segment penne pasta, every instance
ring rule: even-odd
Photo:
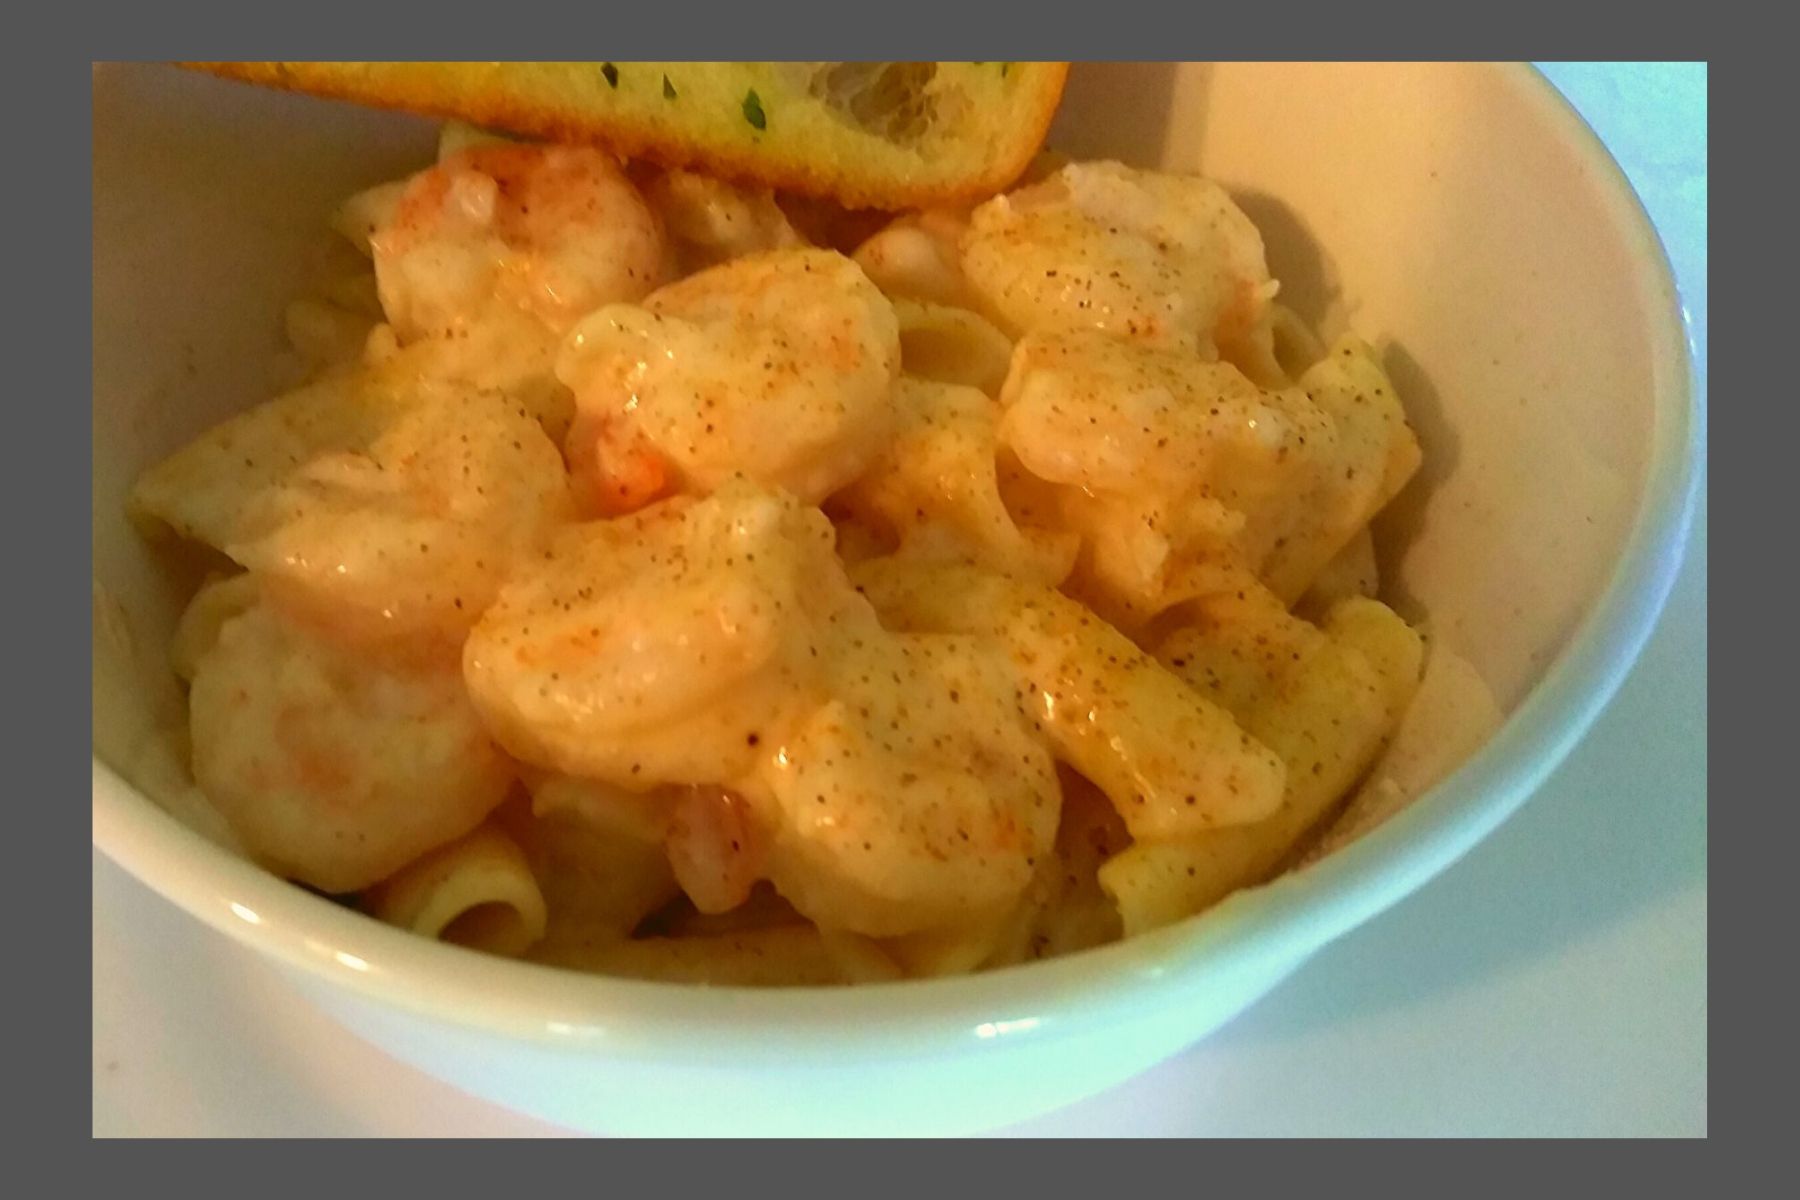
[[[422,857],[369,891],[363,903],[376,918],[428,937],[500,955],[520,956],[544,936],[547,920],[546,903],[521,849],[491,823]]]
[[[1304,623],[1283,616],[1257,625],[1227,623],[1194,639],[1172,639],[1163,651],[1189,679],[1231,705],[1248,730],[1283,756],[1288,784],[1277,810],[1262,820],[1191,836],[1139,842],[1102,865],[1099,882],[1117,903],[1127,937],[1197,914],[1235,891],[1265,881],[1376,758],[1410,703],[1418,682],[1422,651],[1418,635],[1383,604],[1354,598],[1335,608],[1319,631],[1293,628]],[[1230,675],[1211,665],[1228,658],[1245,664]],[[1286,625],[1286,636],[1272,632]]]

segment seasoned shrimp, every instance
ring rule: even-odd
[[[1005,914],[1018,901],[1054,840],[1059,799],[1052,761],[1024,715],[1004,652],[993,639],[925,635],[870,637],[837,658],[833,700],[813,712],[778,753],[765,760],[762,778],[777,799],[779,824],[769,848],[768,876],[780,893],[821,928],[881,937],[914,933]]]
[[[1088,547],[1081,572],[1110,616],[1123,609],[1148,614],[1183,597],[1174,585],[1183,565],[1204,557],[1238,558],[1255,571],[1318,515],[1319,489],[1344,474],[1339,424],[1302,389],[1262,390],[1229,364],[1199,362],[1186,352],[1143,345],[1096,332],[1033,333],[1020,342],[1005,390],[1000,437],[1032,475],[1065,488],[1065,518]]]
[[[1290,604],[1407,480],[1419,463],[1418,445],[1392,388],[1366,344],[1345,338],[1293,388],[1261,389],[1228,364],[1199,362],[1179,351],[1144,346],[1097,333],[1032,334],[1020,342],[1004,392],[1000,437],[1032,475],[1063,487],[1065,521],[1082,532],[1086,553],[1077,574],[1092,600],[1113,617],[1125,610],[1145,617],[1194,593],[1181,582],[1202,561],[1238,563],[1265,580]]]
[[[189,697],[195,781],[223,814],[249,851],[284,874],[331,893],[351,892],[372,885],[432,849],[469,833],[502,801],[513,778],[512,765],[485,733],[461,685],[452,653],[431,662],[399,666],[340,649],[260,604],[225,623],[213,645],[198,658]]]
[[[639,498],[648,479],[671,490],[706,493],[739,473],[813,504],[857,477],[879,453],[890,428],[889,394],[900,364],[899,332],[892,306],[851,261],[831,251],[802,248],[740,259],[687,278],[650,296],[643,306],[608,305],[583,320],[568,336],[557,374],[575,392],[578,418],[567,449],[597,505],[608,497]],[[627,507],[614,500],[602,512]]]
[[[613,157],[595,148],[488,143],[471,145],[412,178],[370,239],[383,308],[402,341],[428,336],[458,336],[496,311],[527,311],[559,333],[600,304],[640,299],[662,280],[665,243],[658,219]]]
[[[642,181],[644,196],[663,224],[675,259],[672,275],[683,275],[743,256],[805,245],[805,241],[794,229],[768,189],[742,186],[692,171],[677,169],[649,173]]]
[[[1015,333],[1041,329],[1095,329],[1144,342],[1196,351],[1209,358],[1253,340],[1266,341],[1267,307],[1275,292],[1258,230],[1218,185],[1198,177],[1130,169],[1114,161],[1071,164],[1046,180],[993,199],[976,208],[961,244],[964,275],[992,312]]]
[[[531,553],[557,522],[570,515],[566,475],[554,447],[525,409],[487,395],[447,388],[411,407],[366,449],[317,458],[258,501],[265,533],[227,546],[228,552],[264,578],[271,592],[357,637],[416,630],[459,636],[492,601],[515,559]]]
[[[744,905],[766,870],[768,836],[764,821],[750,798],[725,788],[708,786],[683,789],[671,805],[671,821],[666,843],[669,862],[683,891],[701,914],[723,914]]]
[[[494,597],[513,557],[530,551],[554,523],[571,515],[567,476],[555,447],[522,405],[461,385],[419,378],[399,364],[332,376],[223,423],[143,475],[133,492],[137,514],[218,548],[259,576],[267,598],[354,641],[396,635],[460,636]]]
[[[465,649],[465,675],[473,700],[500,741],[517,757],[545,768],[637,790],[668,784],[727,784],[748,775],[797,713],[823,697],[822,641],[836,623],[877,629],[872,611],[851,589],[832,553],[833,529],[823,515],[781,495],[736,480],[705,500],[674,499],[629,517],[573,527],[541,558],[522,568],[470,636]]]
[[[970,224],[967,211],[940,209],[908,214],[897,219],[862,243],[855,251],[854,260],[884,293],[895,299],[955,308],[973,308],[977,302],[962,269],[959,246]]]

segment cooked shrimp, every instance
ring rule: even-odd
[[[632,513],[670,494],[676,482],[670,464],[636,426],[618,418],[587,412],[575,416],[565,442],[565,457],[577,498],[586,514],[611,517]]]
[[[1166,589],[1180,563],[1208,556],[1237,557],[1256,570],[1316,512],[1319,487],[1342,472],[1339,425],[1302,389],[1264,390],[1227,364],[1200,362],[1186,352],[1144,345],[1096,332],[1033,333],[1020,342],[1005,390],[1000,437],[1032,475],[1066,488],[1065,520],[1083,532],[1088,554],[1083,570],[1101,584],[1101,605],[1153,611],[1180,596]]]
[[[768,189],[742,186],[692,171],[677,169],[649,173],[642,183],[645,198],[661,220],[675,257],[674,274],[683,275],[738,257],[805,245],[804,240],[794,229]]]
[[[928,210],[901,216],[861,244],[855,251],[854,260],[880,289],[892,298],[955,308],[973,308],[977,302],[961,266],[959,245],[969,225],[969,213],[956,210]]]
[[[410,179],[389,216],[370,237],[383,307],[403,342],[427,335],[457,336],[495,310],[527,310],[558,333],[601,304],[640,299],[660,282],[665,251],[658,219],[613,157],[595,148],[488,143],[469,146]]]
[[[777,800],[779,824],[769,849],[768,876],[782,895],[823,929],[877,936],[901,935],[1004,914],[1017,902],[1054,839],[1059,801],[1053,764],[1022,711],[1004,651],[990,638],[888,635],[865,639],[837,658],[833,700],[814,711],[779,752],[764,762],[763,779]]]
[[[246,531],[226,544],[226,552],[261,576],[270,598],[356,639],[419,632],[460,636],[491,602],[516,558],[531,553],[558,520],[570,514],[566,476],[555,448],[524,408],[482,393],[432,385],[423,388],[368,445],[317,455],[245,506]]]
[[[821,641],[835,624],[856,624],[879,633],[872,613],[851,588],[832,552],[833,530],[821,513],[737,480],[705,500],[674,499],[629,517],[572,527],[544,557],[523,566],[470,636],[465,651],[465,677],[476,704],[500,741],[519,758],[552,770],[642,791],[662,784],[731,785],[777,744],[783,725],[824,695]]]
[[[387,366],[332,376],[224,422],[143,475],[132,494],[135,512],[223,551],[259,575],[268,598],[355,640],[415,634],[460,636],[494,596],[513,556],[529,552],[553,523],[570,515],[567,476],[555,447],[522,405],[461,385],[418,377],[400,360]]]
[[[745,903],[765,870],[767,838],[762,821],[748,798],[723,788],[711,786],[684,789],[674,803],[666,846],[671,867],[684,892],[700,913],[723,914]]]
[[[672,489],[706,493],[738,473],[814,503],[856,478],[878,454],[890,428],[889,392],[900,366],[899,332],[892,306],[851,261],[834,252],[804,248],[740,259],[687,278],[650,296],[643,306],[610,305],[586,317],[570,334],[557,373],[575,392],[579,417],[567,454],[574,463],[592,463],[589,491],[602,496],[634,493],[640,480],[655,474],[645,456],[660,457]]]
[[[962,268],[968,280],[994,314],[1015,333],[1041,329],[1096,329],[1136,340],[1200,352],[1206,358],[1242,342],[1266,324],[1266,308],[1276,289],[1266,266],[1260,233],[1220,186],[1199,177],[1135,170],[1115,162],[1071,163],[1046,180],[979,205],[962,240]]]
[[[194,778],[251,852],[284,874],[331,893],[349,892],[374,884],[430,850],[471,832],[502,800],[513,778],[512,765],[487,736],[465,694],[451,654],[432,662],[399,667],[340,649],[281,617],[264,604],[226,622],[214,644],[197,661],[190,697]]]

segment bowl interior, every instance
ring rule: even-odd
[[[1377,345],[1425,444],[1423,472],[1377,524],[1388,598],[1472,661],[1508,712],[1538,683],[1618,569],[1660,447],[1683,435],[1668,418],[1686,367],[1666,328],[1673,303],[1654,243],[1608,164],[1550,92],[1522,68],[1462,64],[1083,64],[1075,69],[1050,144],[1073,155],[1204,171],[1231,188],[1262,230],[1286,302],[1330,335],[1351,328]],[[121,508],[135,473],[215,421],[273,394],[283,308],[326,241],[325,217],[345,195],[430,161],[436,129],[412,118],[225,83],[155,65],[106,65],[94,77],[94,757],[144,793],[178,809],[184,781],[178,763],[146,751],[151,731],[179,721],[180,705],[164,652],[189,583],[129,527]],[[187,869],[224,870],[196,847]]]

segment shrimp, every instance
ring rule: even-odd
[[[804,240],[794,229],[768,189],[753,189],[687,170],[676,169],[651,173],[641,183],[646,200],[661,220],[674,255],[674,274],[683,275],[743,256],[805,245]]]
[[[1228,364],[1197,362],[1181,351],[1145,346],[1093,332],[1031,334],[1020,342],[1004,393],[1000,437],[1031,474],[1063,488],[1065,521],[1082,532],[1087,553],[1077,574],[1096,590],[1093,599],[1110,617],[1118,607],[1144,617],[1185,598],[1176,578],[1200,561],[1234,562],[1262,577],[1290,604],[1410,477],[1419,462],[1418,442],[1370,347],[1345,338],[1293,388],[1260,388]]]
[[[490,143],[470,145],[410,179],[387,219],[372,232],[370,243],[383,308],[403,342],[426,336],[458,336],[497,309],[529,312],[559,334],[596,306],[641,298],[661,281],[665,244],[659,221],[613,157],[596,148]]]
[[[495,735],[516,757],[546,769],[640,791],[663,785],[728,785],[748,775],[798,713],[824,699],[823,642],[836,624],[880,633],[872,611],[851,588],[832,552],[834,532],[822,513],[738,479],[704,500],[676,498],[622,519],[570,527],[543,557],[523,566],[473,631],[465,647],[465,677],[474,702]]]
[[[189,695],[194,779],[252,854],[291,878],[332,893],[354,892],[389,876],[419,856],[471,832],[503,799],[513,779],[512,765],[487,736],[465,694],[451,654],[403,665],[343,649],[284,618],[265,603],[225,622],[214,644],[198,658]]]
[[[261,577],[271,599],[360,640],[415,633],[461,636],[493,599],[515,558],[530,552],[556,521],[569,514],[566,476],[555,448],[525,409],[481,393],[446,387],[425,387],[367,444],[317,455],[245,505],[243,530],[224,545],[226,552]]]
[[[891,426],[889,392],[900,370],[899,330],[892,306],[852,262],[835,252],[802,248],[743,258],[700,273],[650,295],[643,306],[609,305],[589,315],[569,335],[556,373],[575,392],[578,416],[566,455],[585,472],[589,494],[642,499],[641,481],[663,474],[669,491],[708,492],[739,473],[813,504],[856,478],[878,456]]]
[[[1197,177],[1135,170],[1114,162],[1071,164],[1047,179],[993,199],[976,208],[961,242],[963,274],[993,315],[1015,334],[1040,329],[1095,329],[1155,345],[1176,347],[1208,357],[1266,339],[1267,307],[1275,292],[1258,230],[1219,185]]]
[[[763,768],[761,778],[777,803],[777,824],[767,848],[767,875],[779,892],[822,929],[880,937],[904,935],[1002,916],[1018,902],[1055,838],[1059,797],[1052,760],[1025,717],[1003,649],[990,638],[890,634],[862,640],[836,656],[832,701],[816,709]]]
[[[334,375],[226,421],[149,471],[136,484],[132,504],[138,515],[213,546],[258,575],[268,599],[354,642],[395,636],[460,637],[496,594],[514,556],[530,552],[553,524],[573,514],[561,455],[523,405],[459,384],[416,376],[402,359],[389,365]]]
[[[1302,389],[1262,390],[1229,364],[1200,362],[1184,351],[1143,345],[1094,331],[1031,334],[1020,342],[1004,392],[1000,437],[1030,474],[1064,489],[1064,521],[1082,533],[1086,554],[1080,570],[1100,607],[1147,616],[1183,597],[1174,583],[1183,566],[1207,558],[1240,561],[1257,570],[1318,511],[1319,489],[1343,474],[1339,424]]]
[[[959,246],[970,224],[967,211],[936,209],[901,216],[862,243],[855,251],[854,260],[885,294],[917,303],[968,309],[977,306],[976,295],[970,288],[962,268]]]
[[[684,892],[701,914],[722,914],[745,904],[765,871],[767,834],[750,799],[723,788],[710,786],[685,789],[673,809],[666,845],[670,864]]]

